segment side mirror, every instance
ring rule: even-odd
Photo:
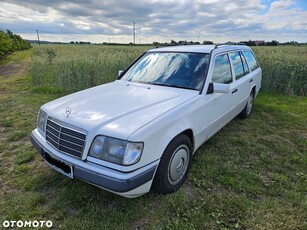
[[[123,71],[124,70],[119,70],[118,73],[118,77],[120,77],[122,75]]]
[[[230,91],[230,86],[229,84],[215,83],[210,82],[208,87],[207,94],[218,93],[229,93]]]

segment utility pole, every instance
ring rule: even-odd
[[[40,45],[39,33],[38,30],[36,30],[37,34],[38,44]]]
[[[135,22],[133,22],[133,44],[135,44]]]

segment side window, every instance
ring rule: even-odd
[[[258,68],[259,66],[259,65],[254,56],[252,52],[248,51],[244,51],[244,54],[250,67],[252,71]]]
[[[245,75],[244,71],[244,67],[239,52],[232,52],[231,54],[230,52],[230,57],[232,61],[234,69],[235,74],[235,78],[238,79],[239,79]]]
[[[245,74],[248,74],[250,71],[248,67],[246,59],[243,54],[244,53],[240,52],[241,59],[243,63],[244,71]]]
[[[217,56],[215,59],[213,72],[212,77],[212,82],[215,83],[221,83],[228,84],[232,82],[232,78],[230,62],[227,54],[224,54]]]

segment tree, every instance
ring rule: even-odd
[[[266,42],[266,45],[269,46],[277,46],[279,42],[275,40],[270,41],[272,42]]]
[[[211,41],[203,41],[203,44],[215,44]]]
[[[12,31],[8,30],[7,30],[6,34],[4,31],[0,30],[0,57],[3,57],[8,54],[15,51],[16,50],[23,50],[31,48],[31,44],[27,41],[23,39],[22,38],[22,37],[13,33]]]
[[[9,53],[13,50],[13,44],[9,36],[2,31],[0,29],[0,57],[3,57]]]
[[[243,43],[248,46],[256,46],[256,45],[255,41],[250,40],[248,41],[242,41],[239,43]]]

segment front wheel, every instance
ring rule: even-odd
[[[250,116],[250,115],[252,111],[254,99],[254,92],[252,91],[249,96],[248,99],[248,100],[245,107],[239,115],[242,119],[244,119]]]
[[[180,134],[172,140],[165,150],[163,154],[159,165],[157,170],[153,184],[153,188],[157,193],[166,194],[174,192],[183,184],[187,176],[190,167],[192,151],[192,147],[191,140],[184,134]]]

